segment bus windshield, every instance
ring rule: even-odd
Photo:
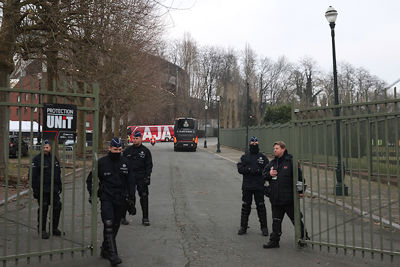
[[[193,119],[178,119],[177,121],[177,125],[178,129],[194,129],[195,127],[195,123]]]

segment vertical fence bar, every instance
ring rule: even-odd
[[[27,244],[27,253],[31,253],[31,239],[32,235],[31,231],[32,203],[33,200],[32,195],[32,164],[31,164],[33,157],[33,153],[32,148],[34,147],[33,142],[34,138],[33,135],[34,126],[33,122],[34,120],[33,116],[35,108],[36,107],[32,106],[34,103],[33,99],[35,94],[37,97],[37,94],[31,93],[30,96],[31,97],[30,104],[31,104],[30,111],[30,121],[31,129],[30,134],[29,151],[28,156],[29,154],[28,181],[29,185],[28,200],[28,223]],[[31,82],[31,91],[34,92],[36,81],[37,80],[33,80],[33,85]],[[27,257],[27,262],[29,265],[30,261],[30,257]],[[40,126],[41,125],[38,125],[38,130]]]
[[[400,156],[399,152],[400,142],[400,138],[399,133],[400,129],[399,124],[400,116],[398,115],[394,117],[395,121],[395,152],[396,158],[395,162],[396,170],[397,192],[398,213],[399,222],[397,223],[400,223]],[[397,101],[395,103],[394,109],[396,113],[399,111],[399,102]],[[395,86],[394,91],[394,98],[397,100],[397,91]]]
[[[93,93],[94,97],[93,99],[94,103],[93,122],[93,134],[92,138],[93,142],[92,147],[92,190],[91,220],[91,235],[92,255],[97,255],[97,199],[98,177],[98,166],[97,162],[98,158],[97,154],[98,150],[98,144],[99,110],[99,89],[97,84],[93,84]]]
[[[347,252],[347,243],[346,222],[346,217],[345,210],[346,212],[345,205],[345,188],[344,190],[345,181],[344,183],[345,178],[345,174],[346,174],[344,166],[344,152],[345,142],[340,142],[341,149],[341,157],[342,161],[341,164],[342,164],[341,168],[342,184],[341,183],[342,189],[341,187],[342,192],[341,196],[342,204],[342,215],[343,233],[343,237],[344,253],[346,256]],[[343,136],[345,132],[346,127],[340,127],[340,129],[339,138],[344,139]],[[342,120],[338,122],[341,124],[344,123],[344,126],[346,126],[347,122],[348,121]]]
[[[360,210],[361,216],[361,224],[360,222],[361,228],[361,246],[365,248],[364,237],[364,228],[363,217],[364,219],[363,213],[364,215],[363,206],[363,191],[362,186],[361,161],[361,140],[360,135],[361,130],[360,119],[357,119],[357,143],[358,169],[359,189]],[[365,255],[365,253],[363,249],[362,251],[362,257],[366,256]],[[366,154],[368,155],[368,151]],[[368,121],[365,122],[368,123]],[[367,141],[368,143],[368,138]]]
[[[381,187],[381,183],[380,162],[381,159],[380,154],[380,142],[378,129],[379,121],[377,117],[375,120],[375,132],[376,142],[375,147],[376,145],[376,151],[377,172],[378,194],[378,206],[379,212],[378,210],[379,218],[379,239],[380,249],[383,250],[383,237],[382,216],[382,204]],[[381,254],[381,258],[383,258],[383,254]]]
[[[87,152],[86,141],[87,143],[86,136],[86,111],[83,111],[83,122],[84,120],[83,130],[83,132],[84,130],[82,143],[83,147],[83,165],[82,176],[83,174],[82,181],[82,185],[81,183],[82,189],[82,237],[81,235],[82,240],[82,244],[85,244],[85,221],[86,213],[85,215],[86,199],[86,192],[85,188],[86,182],[86,156]],[[88,94],[87,93],[87,87],[85,83],[84,85],[84,95]],[[82,102],[84,108],[86,105],[86,98],[83,98]],[[84,255],[84,251],[82,251],[82,256]]]
[[[321,244],[322,240],[322,230],[321,211],[321,197],[320,172],[320,168],[321,162],[320,158],[321,158],[319,151],[320,153],[319,146],[320,148],[319,132],[319,128],[321,127],[317,127],[316,136],[315,141],[317,145],[317,154],[319,157],[317,163],[317,185],[318,205],[318,240],[320,244]],[[320,251],[322,250],[322,246],[320,245],[319,246]],[[312,194],[311,197],[313,197]]]
[[[19,233],[20,221],[19,214],[20,198],[21,166],[21,158],[22,148],[21,150],[22,142],[22,115],[23,107],[19,105],[18,110],[18,124],[19,128],[18,135],[18,151],[16,151],[18,159],[17,181],[17,186],[16,184],[17,189],[16,193],[17,197],[16,202],[16,216],[15,220],[16,224],[16,228],[15,249],[15,255],[18,255],[19,249]],[[19,94],[19,103],[23,103],[23,98],[20,92]],[[16,258],[16,263],[18,266],[18,258]],[[23,85],[23,82],[20,83],[21,89]]]
[[[309,142],[309,146],[310,152],[309,151],[310,159],[310,166],[309,170],[310,170],[309,176],[310,182],[309,180],[311,195],[310,199],[311,207],[311,215],[310,219],[311,223],[311,235],[313,238],[314,234],[314,212],[313,193],[314,195],[313,186],[313,173],[312,171],[314,167],[314,155],[317,151],[314,151],[315,146],[314,128],[315,124],[311,123],[309,126],[309,135],[308,133],[309,139],[308,137]],[[305,215],[305,200],[306,192],[303,192],[304,197],[303,198],[303,212]],[[305,182],[305,178],[303,174],[302,181],[304,185]],[[306,234],[305,231],[306,227],[304,227],[304,232],[303,234],[305,238]],[[304,218],[304,225],[306,225],[306,222]],[[314,246],[312,243],[312,248],[314,248]],[[303,217],[306,218],[306,216]]]
[[[338,241],[338,233],[337,208],[337,202],[336,189],[335,191],[336,185],[337,180],[336,182],[337,177],[335,176],[335,172],[334,170],[332,171],[333,177],[334,185],[333,189],[335,193],[333,194],[334,200],[334,222],[335,240],[335,250],[337,254],[338,252],[338,248],[337,246],[339,242]],[[338,142],[338,140],[337,139],[341,137],[337,136],[336,137],[336,141],[335,138],[333,136],[333,131],[332,133],[332,139],[331,146],[333,154],[335,154],[335,141]],[[334,121],[331,122],[334,123]],[[337,151],[336,152],[337,154]]]
[[[296,185],[296,184],[298,177],[298,161],[300,153],[299,148],[299,142],[295,142],[296,138],[296,137],[301,136],[297,134],[296,135],[297,131],[301,131],[300,126],[295,123],[293,125],[293,133],[290,139],[290,140],[294,140],[290,143],[292,144],[293,154],[293,176],[292,185],[293,189],[294,209],[294,213],[295,221],[294,225],[295,229],[295,244],[298,248],[299,244],[298,240],[299,241],[301,237],[300,216],[300,200],[297,194]]]
[[[326,122],[324,125],[324,139],[323,137],[324,142],[324,146],[325,164],[325,172],[324,170],[325,178],[325,191],[328,196],[329,189],[328,184],[328,165],[329,161],[328,157],[329,157],[327,152],[328,150],[328,142],[327,138],[328,130],[328,126]],[[326,212],[326,219],[327,239],[327,243],[330,244],[330,237],[329,218],[329,203],[328,198],[327,196],[325,200]],[[327,248],[328,252],[330,251],[330,247],[328,244]]]
[[[385,140],[386,160],[386,164],[387,190],[387,194],[388,202],[387,200],[388,205],[389,219],[389,228],[390,232],[393,232],[392,218],[391,189],[390,167],[389,162],[389,134],[388,119],[385,115],[385,122],[384,120],[385,126]],[[390,242],[389,247],[390,245],[390,251],[393,251],[393,235],[390,235]],[[391,261],[393,258],[393,256],[391,256]],[[386,104],[385,107],[387,109]]]
[[[4,221],[3,248],[3,256],[7,256],[7,251],[8,229],[8,201],[9,179],[9,145],[5,145],[6,150],[5,153],[6,160],[5,169],[5,182],[4,211],[5,217]],[[6,118],[9,122],[10,116],[10,114],[9,109],[11,105],[10,104],[10,94],[8,91],[6,94],[6,102],[8,103],[5,107],[6,114]],[[4,144],[9,144],[9,141],[10,143],[8,132],[9,134],[9,123],[7,123],[7,133],[4,137]],[[8,87],[9,89],[10,85],[9,77],[7,77],[7,89]],[[3,261],[3,265],[5,266],[7,261]]]
[[[349,127],[347,127],[348,131],[349,143],[348,141],[349,155],[349,159],[350,157],[348,168],[349,168],[350,180],[350,188],[351,194],[350,192],[351,204],[351,222],[352,222],[351,226],[352,236],[353,256],[354,256],[356,252],[354,248],[356,246],[355,239],[355,230],[354,219],[355,215],[354,210],[354,196],[353,175],[353,167],[354,169],[353,158],[352,139],[353,133],[352,128],[353,130],[353,124],[351,121]]]
[[[371,136],[371,122],[368,118],[366,126],[367,138],[367,153],[368,173],[368,198],[369,216],[369,220],[370,240],[370,248],[373,249],[374,245],[373,234],[373,229],[372,210],[372,206],[371,187],[371,178],[372,172],[371,174],[372,168],[369,166],[372,166],[372,155],[370,152],[372,148],[371,147],[371,141],[373,140]],[[372,250],[371,252],[371,258],[374,258],[374,254]]]

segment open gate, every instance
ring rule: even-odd
[[[98,138],[99,90],[97,85],[92,86],[71,84],[65,84],[58,86],[52,92],[40,89],[45,87],[41,81],[30,77],[21,78],[16,87],[0,88],[0,94],[6,95],[6,101],[0,103],[0,107],[5,107],[6,117],[14,129],[0,129],[10,133],[4,135],[5,149],[1,148],[6,160],[6,174],[0,182],[0,259],[4,266],[9,262],[12,266],[17,262],[25,259],[29,262],[36,258],[40,261],[43,256],[48,255],[51,259],[54,255],[79,254],[91,253],[96,255],[97,241],[97,201],[92,201],[92,205],[89,204],[85,181],[90,170],[94,165],[93,199],[97,199],[97,163]],[[65,234],[60,236],[54,236],[52,232],[53,217],[53,206],[56,193],[51,190],[50,205],[46,228],[50,235],[49,239],[41,239],[43,221],[41,208],[38,222],[38,205],[43,206],[43,170],[48,167],[43,165],[43,134],[40,127],[43,121],[42,117],[44,104],[69,104],[76,105],[78,113],[78,120],[84,124],[85,133],[80,135],[83,140],[61,141],[50,140],[52,147],[52,162],[56,156],[60,164],[62,190],[59,195],[62,205],[60,219],[58,228]],[[32,190],[32,159],[39,154],[41,158],[40,194],[39,201],[34,198]],[[54,168],[51,168],[51,188],[54,189]],[[79,149],[78,144],[82,145]]]

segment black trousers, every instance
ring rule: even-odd
[[[41,227],[42,231],[46,231],[47,216],[48,214],[49,206],[51,206],[51,193],[48,193],[44,192],[43,195],[43,199],[42,206],[41,208],[40,205],[40,197],[37,199],[39,207],[37,212],[38,226],[38,230],[40,226],[40,211],[42,207],[42,224]],[[62,205],[60,201],[60,198],[59,194],[55,193],[53,195],[52,211],[53,211],[52,223],[53,222],[52,226],[53,230],[58,228]]]
[[[140,202],[142,211],[142,217],[147,219],[149,218],[148,203],[148,198],[149,192],[148,185],[146,185],[142,183],[138,183],[136,187],[138,194],[140,198]],[[125,218],[127,213],[128,207],[127,205],[124,205],[122,213],[122,217]]]
[[[149,217],[148,204],[148,200],[149,192],[148,185],[142,183],[138,183],[137,185],[137,189],[139,197],[140,197],[140,201],[142,212],[142,216],[144,219],[148,219]]]
[[[248,224],[248,219],[251,212],[251,206],[253,198],[254,196],[255,205],[256,203],[257,212],[261,228],[267,228],[267,224],[266,211],[264,199],[264,194],[263,190],[242,190],[242,198],[241,221],[241,227],[247,228]]]
[[[282,233],[282,221],[284,217],[285,213],[288,216],[293,224],[293,226],[295,222],[294,219],[294,204],[290,204],[292,205],[272,205],[272,214],[273,220],[272,229],[273,233],[271,235],[270,239],[275,241],[279,241]],[[304,238],[304,224],[302,220],[301,221],[301,238]],[[301,218],[304,216],[300,213]]]
[[[101,216],[104,227],[103,232],[103,243],[102,247],[105,248],[107,247],[106,237],[107,233],[106,224],[107,220],[112,222],[112,228],[113,238],[115,239],[116,236],[120,227],[120,223],[123,213],[122,215],[123,209],[123,203],[116,202],[109,200],[101,200]]]

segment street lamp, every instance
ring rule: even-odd
[[[331,5],[328,9],[324,15],[329,23],[331,29],[332,45],[333,65],[334,87],[334,106],[335,104],[334,116],[338,117],[340,116],[339,105],[338,86],[337,79],[336,56],[335,45],[335,34],[334,30],[335,26],[335,23],[338,13]],[[336,118],[336,128],[337,150],[337,156],[336,179],[337,181],[335,191],[336,195],[343,195],[348,196],[348,187],[344,183],[342,184],[342,170],[341,147],[340,124],[339,118]],[[342,191],[342,187],[344,188],[344,192]]]
[[[220,147],[220,125],[219,108],[220,100],[220,96],[218,96],[216,97],[217,103],[217,128],[218,126],[217,133],[217,151],[215,152],[219,153],[221,152]]]
[[[205,136],[204,144],[204,148],[207,148],[207,142],[206,138],[207,130],[207,113],[208,107],[206,104],[205,109],[205,127],[204,138]]]

